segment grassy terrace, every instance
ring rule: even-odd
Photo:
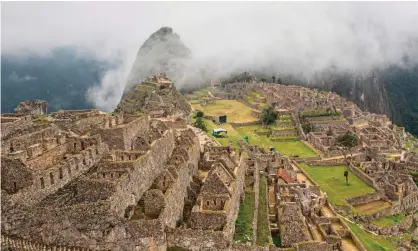
[[[358,225],[345,221],[354,234],[358,237],[360,241],[368,251],[383,251],[396,250],[396,246],[391,243],[383,237],[378,235],[374,235],[365,231],[358,226]]]
[[[271,141],[270,138],[265,135],[258,136],[255,132],[256,128],[257,129],[261,127],[257,125],[255,126],[251,126],[233,127],[241,136],[249,136],[249,145],[255,145],[257,144],[267,150],[270,147],[275,147],[277,151],[279,151],[284,154],[290,156],[298,155],[300,157],[315,157],[316,153],[310,148],[302,142],[298,140],[297,141],[275,142]]]
[[[391,226],[402,221],[405,217],[406,216],[399,214],[395,214],[397,215],[394,215],[383,217],[377,219],[372,221],[375,225],[382,226]]]
[[[230,139],[232,141],[235,147],[239,148],[238,140],[242,138],[234,129],[231,125],[227,124],[218,125],[214,123],[210,120],[204,119],[205,122],[207,127],[207,132],[208,136],[216,140],[223,146],[229,146]],[[216,128],[222,128],[227,130],[227,137],[223,138],[216,138],[212,136],[212,130]]]
[[[368,193],[375,192],[375,190],[349,171],[348,182],[347,186],[343,171],[347,170],[347,166],[315,167],[310,167],[304,163],[300,164],[300,165],[312,179],[316,181],[320,186],[322,191],[327,193],[328,198],[333,205],[342,205],[349,206],[346,200],[347,199],[363,195]]]
[[[269,223],[267,207],[267,180],[265,176],[261,174],[260,173],[259,192],[259,203],[257,221],[257,235],[256,244],[262,246],[263,246],[269,243],[269,238],[270,234],[269,227]]]
[[[251,190],[245,190],[245,199],[240,205],[239,211],[237,219],[235,223],[235,230],[234,241],[239,241],[244,242],[253,240],[253,228],[252,223],[253,225],[254,209],[254,192]]]
[[[208,92],[212,89],[209,87],[202,89],[194,92],[190,94],[187,94],[185,95],[186,99],[190,100],[192,104],[193,103],[199,103],[199,99],[203,98],[204,97],[209,97],[209,96]]]
[[[203,111],[206,115],[215,116],[223,115],[227,115],[227,122],[244,123],[251,122],[259,120],[251,114],[252,109],[243,103],[236,100],[215,100],[215,102],[211,104],[206,105],[202,107],[200,104],[192,104],[193,109]]]

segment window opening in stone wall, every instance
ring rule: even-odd
[[[111,178],[113,178],[113,173],[111,173]]]
[[[82,150],[85,150],[85,144],[83,140],[81,143]]]
[[[59,169],[59,179],[62,179],[63,177],[63,172],[61,166]]]
[[[74,142],[74,150],[77,150],[77,144],[78,143]]]
[[[15,182],[13,182],[13,184],[14,190],[13,188],[14,192],[17,192],[17,183]]]
[[[105,178],[105,173],[102,173],[103,178]]]
[[[51,184],[54,184],[54,180],[53,173],[50,173],[50,178]]]
[[[41,188],[43,188],[41,189],[45,188],[44,182],[44,178],[42,176],[40,179]]]

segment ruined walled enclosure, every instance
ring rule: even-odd
[[[210,95],[201,100],[200,105],[213,104],[215,99],[235,99],[252,107],[255,118],[261,117],[263,108],[272,106],[279,115],[274,126],[267,130],[254,120],[250,126],[260,126],[255,135],[272,138],[272,142],[300,141],[313,149],[318,156],[302,158],[268,150],[240,139],[237,146],[231,139],[228,144],[221,144],[214,138],[202,137],[205,133],[189,124],[191,106],[163,73],[148,78],[125,94],[113,113],[106,113],[96,109],[80,110],[61,110],[48,114],[46,101],[38,100],[21,102],[14,113],[1,114],[1,190],[1,210],[2,218],[1,248],[16,250],[273,250],[281,251],[341,250],[370,250],[349,224],[355,224],[379,236],[398,236],[417,232],[418,188],[410,173],[418,171],[418,154],[404,150],[408,133],[402,128],[392,124],[386,116],[361,111],[357,106],[333,93],[321,92],[302,87],[258,82],[252,75],[249,81],[213,86]],[[350,173],[371,188],[373,192],[343,199],[345,206],[336,205],[317,179],[307,172],[306,166],[313,169],[345,166]],[[339,137],[348,133],[356,138],[356,145],[346,152],[336,146]],[[379,219],[403,214],[404,220],[390,226],[381,226],[376,223]],[[402,248],[411,248],[412,239],[401,244]],[[368,212],[370,205],[382,208]],[[232,126],[249,126],[245,123],[236,125]]]

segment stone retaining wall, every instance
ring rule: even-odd
[[[254,175],[255,181],[253,186],[254,190],[254,206],[253,225],[253,244],[255,244],[257,239],[257,226],[258,218],[259,198],[259,183],[260,185],[259,169],[258,162],[255,162],[255,166]]]
[[[246,126],[259,125],[260,123],[260,121],[251,121],[253,122],[237,123],[229,123],[231,126],[236,127]]]
[[[351,172],[353,173],[362,180],[366,183],[371,186],[377,190],[379,189],[375,186],[374,181],[371,177],[364,173],[359,169],[351,164],[348,166]]]
[[[346,200],[350,205],[355,206],[362,204],[369,203],[371,202],[378,201],[381,199],[378,193],[370,193],[368,194],[356,197],[350,199],[346,199]]]

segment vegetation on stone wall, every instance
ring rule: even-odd
[[[383,251],[396,250],[396,246],[395,246],[383,237],[378,235],[374,235],[365,231],[362,229],[357,225],[356,224],[345,221],[346,223],[352,231],[359,239],[366,249],[372,251]]]
[[[400,214],[394,214],[396,215],[392,215],[379,218],[372,221],[372,223],[373,223],[379,226],[391,226],[402,221],[405,217],[404,215]]]
[[[262,246],[266,245],[269,241],[270,232],[269,229],[269,224],[267,202],[267,180],[265,176],[261,174],[260,173],[259,194],[259,201],[257,228],[257,235],[256,244]]]
[[[235,231],[234,240],[242,242],[251,242],[253,239],[253,234],[254,200],[254,191],[247,189],[245,192],[245,197],[244,201],[240,204],[239,211],[237,219],[235,223]]]

